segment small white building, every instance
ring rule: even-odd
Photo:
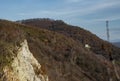
[[[90,49],[91,48],[89,44],[85,44],[85,48]]]

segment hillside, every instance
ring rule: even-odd
[[[21,24],[14,22],[4,20],[0,20],[0,81],[109,81],[109,79],[113,79],[113,81],[118,81],[115,73],[113,64],[107,59],[100,54],[99,55],[94,52],[93,48],[89,49],[88,49],[83,46],[83,42],[80,42],[77,38],[76,40],[77,35],[75,38],[70,37],[68,32],[68,36],[59,32],[56,32],[36,27],[29,26]],[[113,46],[112,48],[116,53],[113,55],[117,63],[119,64],[119,59],[118,61],[119,55],[119,49]],[[117,64],[116,66],[117,72],[118,72],[120,76],[120,68]],[[109,49],[109,43],[105,42],[105,46],[107,46],[106,49]],[[102,42],[104,42],[97,37],[96,36],[94,40],[98,39]],[[89,32],[84,32],[84,35],[91,33]],[[74,31],[71,26],[70,31]],[[77,27],[76,31],[81,29],[79,28]],[[79,33],[81,33],[81,31],[86,31],[82,29]],[[34,77],[32,77],[32,74],[34,74]],[[96,48],[97,49],[100,47]],[[24,76],[21,75],[23,74]]]
[[[40,18],[36,19],[30,19],[26,20],[18,21],[19,22],[26,25],[31,26],[37,27],[40,28],[46,29],[57,32],[58,33],[62,34],[75,40],[76,41],[80,42],[84,47],[86,45],[84,44],[89,44],[91,48],[91,51],[95,53],[95,54],[102,55],[106,58],[109,59],[109,55],[111,54],[113,59],[118,60],[120,61],[120,49],[107,42],[103,40],[102,40],[95,35],[88,31],[76,26],[69,25],[60,20],[43,19],[38,19]]]

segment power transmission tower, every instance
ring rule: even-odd
[[[110,41],[109,29],[109,21],[107,19],[106,23],[106,27],[107,33],[107,41]]]
[[[118,80],[119,81],[120,81],[120,77],[118,71],[117,73],[117,68],[115,62],[115,61],[112,56],[110,52],[109,57],[109,58],[113,65],[115,74]],[[107,19],[106,24],[106,29],[107,33],[106,31],[107,35],[107,41],[110,42],[109,27],[109,21]],[[107,68],[109,76],[109,81],[113,81],[111,75],[111,73],[110,68]],[[112,59],[112,60],[111,61],[111,59]]]
[[[108,26],[109,22],[107,19],[106,24],[106,28],[107,40],[109,43],[109,24]],[[110,68],[108,67],[107,69],[109,77],[109,81],[112,81],[111,72]],[[109,54],[109,55],[109,60],[111,57],[110,58],[111,54]]]

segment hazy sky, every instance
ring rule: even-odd
[[[111,37],[110,38],[111,41],[120,41],[120,0],[0,0],[0,18],[4,19],[13,20],[29,19],[30,18],[49,18],[62,20],[69,24],[79,26],[92,32],[98,36],[106,40],[106,34],[105,21],[108,20],[109,20],[110,34]]]

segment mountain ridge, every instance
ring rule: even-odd
[[[117,53],[120,53],[120,52],[119,48],[116,47],[106,41],[103,40],[99,38],[94,34],[93,34],[90,32],[86,30],[85,30],[82,28],[75,26],[69,25],[65,23],[61,20],[53,20],[52,18],[52,20],[48,18],[44,18],[42,19],[36,18],[38,19],[29,19],[25,20],[21,21],[23,20],[19,21],[23,24],[30,26],[32,26],[40,28],[45,29],[59,33],[64,35],[68,37],[70,37],[77,41],[81,42],[84,47],[86,45],[84,44],[89,44],[91,46],[91,50],[95,53],[97,54],[101,54],[107,58],[108,60],[109,58],[109,54],[112,54],[113,56],[113,58],[115,58],[119,59],[120,57],[120,55]],[[114,56],[114,54],[116,55],[118,56]]]
[[[84,47],[81,42],[77,41],[70,37],[53,31],[48,30],[35,27],[26,25],[20,24],[14,22],[3,20],[1,21],[0,19],[0,54],[0,72],[2,72],[2,68],[5,66],[8,66],[12,64],[8,61],[12,62],[12,58],[8,57],[11,56],[15,56],[17,55],[16,50],[16,46],[21,46],[21,42],[24,41],[25,38],[28,42],[29,49],[33,55],[37,60],[40,63],[42,71],[48,76],[48,80],[51,81],[95,81],[108,81],[110,77],[115,81],[117,81],[117,77],[115,75],[114,68],[111,62],[103,56],[102,55],[98,55],[91,51],[91,49],[88,49]],[[120,73],[119,71],[120,67],[118,65],[116,66],[119,73]],[[108,67],[110,71],[110,76],[107,71]],[[5,56],[3,60],[2,58],[3,54]],[[6,52],[10,50],[10,52],[8,53]],[[3,48],[8,48],[3,50]],[[11,52],[12,50],[12,54]],[[0,78],[1,80],[1,76]]]

